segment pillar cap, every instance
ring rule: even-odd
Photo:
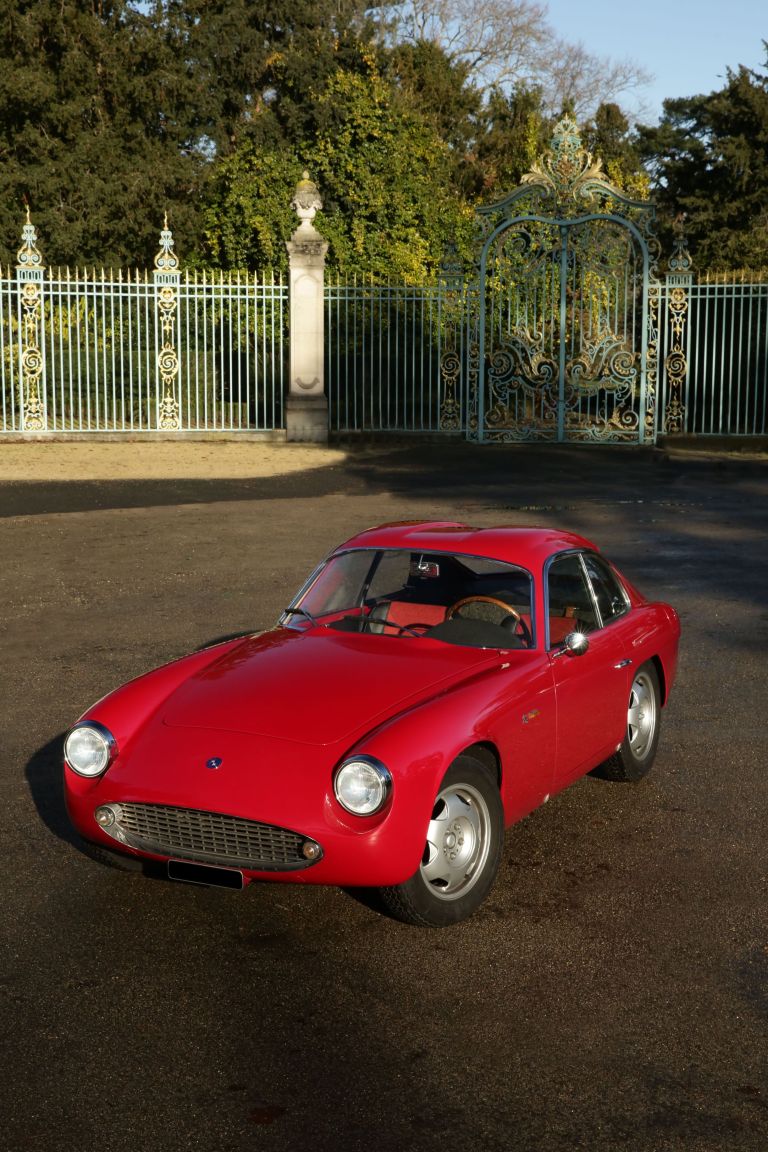
[[[322,210],[323,204],[318,187],[309,177],[309,172],[305,170],[300,181],[298,182],[291,205],[296,212],[301,222],[301,227],[310,227],[318,210]]]

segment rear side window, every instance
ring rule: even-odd
[[[600,557],[594,554],[585,553],[583,558],[598,605],[603,624],[606,624],[626,612],[628,607],[627,598],[615,575],[606,562]]]

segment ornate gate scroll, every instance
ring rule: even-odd
[[[566,115],[556,127],[551,146],[511,196],[478,212],[482,246],[478,268],[477,308],[469,323],[469,438],[492,441],[578,441],[652,443],[656,431],[655,400],[659,282],[656,276],[658,243],[653,232],[654,206],[629,198],[605,180],[599,163],[583,148],[576,123]]]

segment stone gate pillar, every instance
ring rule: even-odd
[[[288,243],[290,278],[290,375],[285,417],[287,441],[328,442],[328,403],[324,387],[324,267],[328,244],[314,227],[313,220],[322,203],[318,190],[306,171],[297,187],[292,204],[301,222]]]

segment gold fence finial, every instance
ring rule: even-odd
[[[30,205],[26,203],[26,222],[23,227],[22,234],[22,244],[17,253],[17,267],[28,269],[41,269],[43,265],[42,256],[37,247],[37,234],[34,226],[31,221]]]
[[[164,216],[164,226],[160,236],[160,248],[154,259],[155,270],[162,273],[177,273],[179,269],[179,260],[174,251],[174,242],[172,233],[168,225],[167,211]]]

